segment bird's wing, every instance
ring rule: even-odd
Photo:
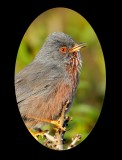
[[[18,103],[20,103],[25,100],[31,96],[40,96],[42,97],[46,95],[47,96],[49,95],[52,89],[55,85],[61,81],[62,81],[63,75],[64,75],[60,68],[56,65],[49,63],[51,64],[43,64],[32,62],[31,64],[26,67],[20,72],[15,76],[15,88],[17,100]]]

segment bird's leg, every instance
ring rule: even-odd
[[[61,129],[63,131],[67,130],[64,128],[66,127],[63,127],[65,117],[65,113],[67,109],[67,104],[68,106],[69,102],[68,100],[64,106],[63,105],[62,111],[60,116],[57,120],[43,119],[31,116],[28,117],[42,122],[44,122],[54,124],[56,126],[55,129]],[[40,131],[39,130],[39,132],[40,132]],[[38,133],[37,132],[37,134],[38,134]]]
[[[41,121],[53,124],[57,127],[53,128],[56,130],[57,129],[61,129],[63,131],[67,130],[65,129],[67,128],[63,127],[65,117],[65,113],[67,109],[67,104],[68,106],[69,102],[68,100],[64,106],[63,105],[62,111],[60,117],[56,120],[42,119],[40,119]]]

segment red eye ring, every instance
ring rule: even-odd
[[[62,47],[59,49],[61,53],[66,53],[67,51],[67,47]]]

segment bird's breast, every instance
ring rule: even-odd
[[[72,88],[75,88],[76,89],[78,81],[78,76],[80,71],[81,63],[81,59],[78,53],[77,52],[73,52],[69,59],[69,63],[66,64],[66,70],[68,75],[68,79],[69,78],[71,82]]]

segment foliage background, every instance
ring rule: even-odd
[[[15,73],[17,73],[21,70],[28,64],[32,61],[40,49],[49,33],[57,31],[61,31],[69,35],[77,42],[86,42],[88,46],[82,49],[81,52],[82,62],[83,60],[82,67],[80,77],[80,82],[74,99],[73,104],[68,114],[70,116],[73,118],[68,127],[69,131],[66,132],[65,137],[67,141],[67,145],[70,142],[72,137],[76,136],[77,133],[81,133],[82,137],[80,142],[84,140],[92,130],[96,123],[101,111],[105,93],[106,77],[105,68],[105,64],[103,55],[100,43],[95,32],[87,21],[87,20],[76,12],[72,10],[65,8],[55,8],[47,11],[40,15],[34,20],[25,33],[19,47],[16,63],[15,69]]]

